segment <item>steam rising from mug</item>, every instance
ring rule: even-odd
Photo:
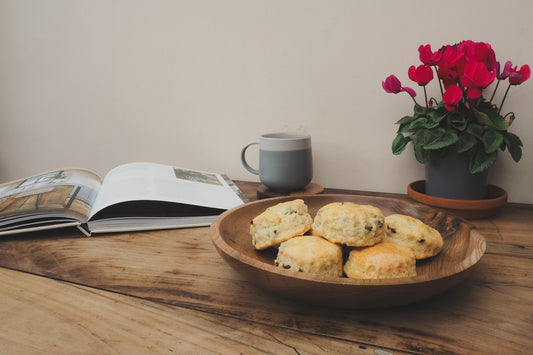
[[[311,182],[313,174],[311,141],[311,137],[307,134],[289,133],[272,133],[259,136],[259,140],[253,141],[247,144],[241,151],[241,161],[244,167],[250,172],[259,176],[261,182],[270,189],[276,191],[293,191],[305,188]],[[246,161],[246,151],[251,145],[259,144],[259,169],[252,168]]]

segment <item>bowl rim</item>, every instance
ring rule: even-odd
[[[281,277],[330,284],[350,286],[386,286],[418,284],[453,277],[466,271],[478,263],[486,251],[486,241],[476,227],[461,217],[426,205],[394,198],[375,196],[343,194],[321,194],[305,196],[286,196],[253,201],[233,208],[224,212],[215,219],[210,227],[210,235],[212,242],[219,251],[241,263],[245,264],[250,267],[271,273]],[[220,231],[221,225],[229,215],[233,214],[242,209],[246,209],[258,204],[273,204],[297,198],[312,199],[318,197],[325,198],[356,198],[361,197],[382,200],[392,200],[402,204],[409,204],[434,210],[460,220],[469,230],[469,239],[476,245],[471,250],[479,250],[478,257],[472,257],[472,253],[465,256],[461,261],[446,269],[431,275],[419,275],[411,277],[384,279],[356,279],[344,277],[334,277],[297,272],[292,270],[286,270],[253,258],[240,252],[229,245],[222,237]]]

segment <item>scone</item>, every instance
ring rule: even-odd
[[[268,208],[262,213],[254,218],[251,223],[250,232],[255,249],[262,250],[279,244],[293,237],[302,235],[311,229],[312,219],[308,212],[308,208],[302,199],[296,199],[286,202],[280,203]]]
[[[337,277],[341,277],[343,264],[342,251],[341,246],[330,242],[320,237],[311,235],[305,235],[292,238],[280,244],[277,257],[275,261],[275,265],[282,268],[297,271],[321,275]]]
[[[316,235],[321,236],[334,243],[342,244],[355,247],[370,246],[381,242],[384,231],[384,217],[382,211],[376,207],[368,205],[360,205],[350,202],[334,202],[320,208],[315,216],[312,228],[312,233]]]
[[[347,260],[343,268],[344,272],[349,278],[364,279],[379,279],[396,278],[416,276],[416,259],[411,249],[405,246],[387,243],[380,243],[371,247],[351,250]]]
[[[392,243],[409,247],[413,250],[414,254],[417,259],[423,259],[434,256],[440,252],[444,244],[442,236],[438,231],[419,220],[413,217],[399,214],[396,214],[385,217],[386,230],[383,241],[388,243]]]

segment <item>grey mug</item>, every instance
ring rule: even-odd
[[[241,161],[244,167],[250,172],[259,176],[260,181],[271,190],[278,191],[293,191],[303,189],[311,182],[313,174],[311,139],[310,135],[297,133],[271,133],[261,135],[259,139],[249,143],[241,150]],[[259,145],[259,169],[255,169],[250,166],[246,160],[246,150],[253,145]]]

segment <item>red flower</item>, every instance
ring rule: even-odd
[[[468,89],[467,96],[471,99],[475,99],[479,98],[482,94],[483,89],[490,85],[496,77],[496,72],[490,72],[485,64],[481,62],[472,61],[468,61],[465,66],[464,70],[464,74],[460,80],[461,84]]]
[[[445,103],[445,108],[449,111],[453,111],[458,102],[462,99],[463,94],[461,88],[456,85],[452,85],[447,88],[443,95],[443,99]]]
[[[444,50],[439,66],[446,67],[450,69],[455,68],[459,75],[461,75],[465,60],[465,55],[463,52],[459,51],[457,46],[447,46]]]
[[[512,68],[510,73],[509,76],[509,83],[512,85],[518,85],[524,82],[530,78],[530,69],[528,65],[524,65],[518,70],[517,71],[517,67]]]
[[[419,52],[419,57],[422,63],[426,65],[433,66],[438,64],[442,57],[443,52],[443,48],[440,49],[436,52],[432,52],[431,47],[431,45],[427,44],[429,45],[421,45],[418,50]]]
[[[445,46],[443,50],[441,60],[438,65],[438,69],[437,73],[438,77],[442,80],[445,88],[458,83],[459,81],[459,77],[464,74],[465,57],[464,53],[458,50],[458,46]]]
[[[425,65],[421,65],[417,67],[411,66],[408,71],[408,75],[410,79],[418,83],[418,85],[423,86],[427,85],[433,78],[433,71],[430,66]]]
[[[496,57],[494,52],[490,44],[482,42],[462,41],[459,46],[465,54],[468,60],[472,60],[484,63],[489,71],[492,71],[496,66]]]
[[[444,85],[444,88],[448,88],[449,86],[454,85],[458,82],[459,75],[458,74],[455,70],[443,66],[438,68],[437,74],[438,76],[442,81]]]

